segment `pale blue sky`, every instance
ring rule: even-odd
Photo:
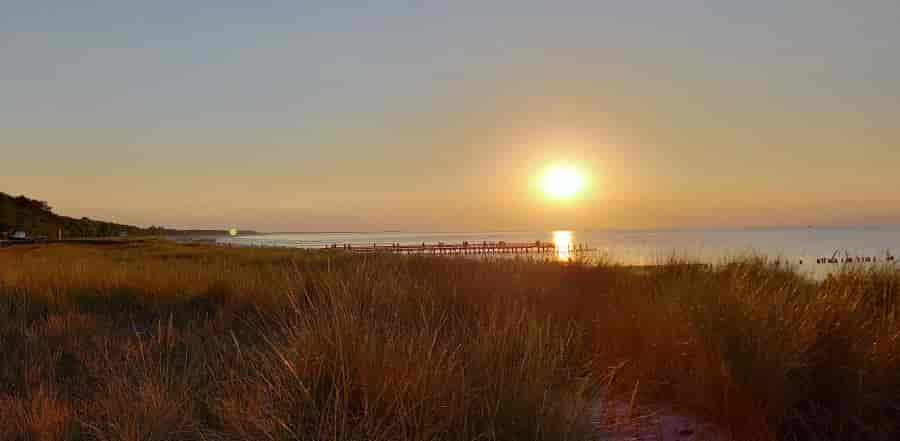
[[[545,227],[630,228],[892,222],[900,216],[897,176],[900,165],[900,56],[900,2],[772,1],[537,2],[531,1],[376,2],[96,1],[0,1],[0,152],[18,159],[0,175],[0,190],[46,198],[64,214],[104,217],[129,223],[221,227],[233,224],[262,229],[477,229]],[[536,172],[557,161],[573,162],[594,178],[592,192],[564,207],[546,202],[530,188]]]

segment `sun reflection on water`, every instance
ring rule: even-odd
[[[573,245],[573,235],[571,231],[553,231],[553,241],[556,251],[557,260],[564,262],[568,262],[572,259]]]

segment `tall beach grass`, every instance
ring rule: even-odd
[[[75,440],[559,440],[598,439],[597,410],[625,403],[635,409],[669,409],[714,423],[726,437],[737,440],[890,440],[900,436],[900,277],[896,267],[849,267],[823,281],[811,281],[788,268],[754,257],[709,268],[676,262],[640,271],[617,265],[343,254],[332,252],[177,245],[163,241],[139,244],[35,246],[0,250],[0,439]]]

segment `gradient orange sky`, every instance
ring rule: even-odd
[[[14,5],[0,17],[0,115],[1,191],[48,200],[58,213],[143,225],[221,228],[234,226],[269,231],[402,230],[623,229],[875,224],[900,223],[900,58],[900,6],[895,2],[735,2],[567,2],[461,1],[443,5],[388,1],[376,7],[335,6],[334,2],[272,2],[263,7],[240,6],[241,2],[96,2],[88,8],[59,1]],[[558,162],[573,164],[590,178],[588,190],[570,202],[550,201],[539,190],[540,172]]]

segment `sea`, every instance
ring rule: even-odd
[[[891,257],[900,254],[900,225],[893,226],[831,228],[797,228],[686,230],[610,231],[568,230],[511,232],[352,232],[283,233],[216,238],[219,243],[232,245],[318,249],[338,245],[364,246],[397,244],[406,245],[499,242],[514,243],[555,242],[561,251],[551,258],[570,260],[579,256],[587,260],[601,259],[627,265],[653,265],[665,262],[673,258],[714,264],[749,256],[760,256],[794,266],[798,271],[819,277],[832,271],[849,260],[854,263],[897,264]],[[567,251],[579,247],[590,250],[580,253]]]

